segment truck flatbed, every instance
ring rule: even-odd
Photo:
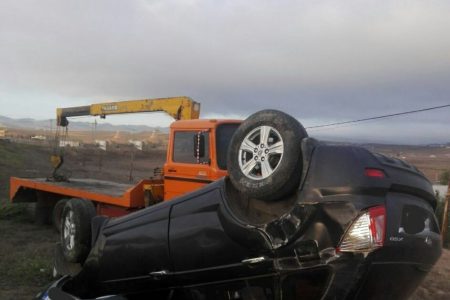
[[[112,205],[128,208],[136,208],[144,206],[144,184],[154,183],[156,181],[150,180],[141,180],[138,184],[134,185],[91,179],[70,179],[69,181],[61,182],[48,181],[46,178],[25,178],[11,177],[10,182],[10,199],[14,202],[30,202],[30,194],[34,194],[40,192],[54,195],[61,198],[79,198],[86,199]]]

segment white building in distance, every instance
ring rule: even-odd
[[[35,135],[37,136],[32,136],[31,139],[34,140],[44,141],[48,138],[46,136],[40,135]]]
[[[95,140],[95,145],[100,149],[106,151],[108,142],[105,140]]]
[[[59,146],[62,147],[78,147],[80,146],[80,142],[78,141],[60,141]]]
[[[129,140],[128,143],[132,145],[137,149],[141,151],[143,150],[144,143],[143,141],[135,140]]]

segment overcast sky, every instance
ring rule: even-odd
[[[128,1],[118,0],[92,1],[0,0],[0,115],[41,119],[53,118],[56,107],[83,105],[103,101],[186,95],[202,103],[202,117],[245,117],[258,110],[268,108],[280,109],[294,115],[306,126],[361,118],[450,103],[450,1],[282,1],[240,1],[152,0]],[[450,108],[442,110],[351,126],[309,131],[314,136],[381,142],[422,143],[450,141]],[[168,125],[171,119],[156,115],[109,118],[110,122]]]

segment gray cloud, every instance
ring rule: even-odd
[[[116,1],[19,1],[3,0],[0,5],[0,114],[41,118],[51,117],[56,106],[80,105],[98,101],[180,95],[188,95],[202,102],[204,116],[246,116],[257,110],[270,107],[288,111],[308,125],[344,120],[450,103],[450,1],[232,1]],[[450,110],[445,113],[430,113],[371,124],[330,130],[316,134],[359,138],[371,136],[378,140],[411,142],[409,127],[415,126],[417,141],[450,141],[448,126]]]

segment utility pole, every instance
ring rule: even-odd
[[[441,233],[442,244],[444,247],[445,243],[445,240],[447,236],[448,228],[448,208],[450,200],[450,180],[448,186],[447,194],[445,198],[444,209],[442,222]]]
[[[135,154],[135,145],[132,145],[131,156],[130,170],[129,175],[129,182],[133,182],[134,178],[133,177],[134,164]]]
[[[95,146],[96,131],[97,129],[97,119],[94,119],[94,122],[92,128],[92,142]]]

